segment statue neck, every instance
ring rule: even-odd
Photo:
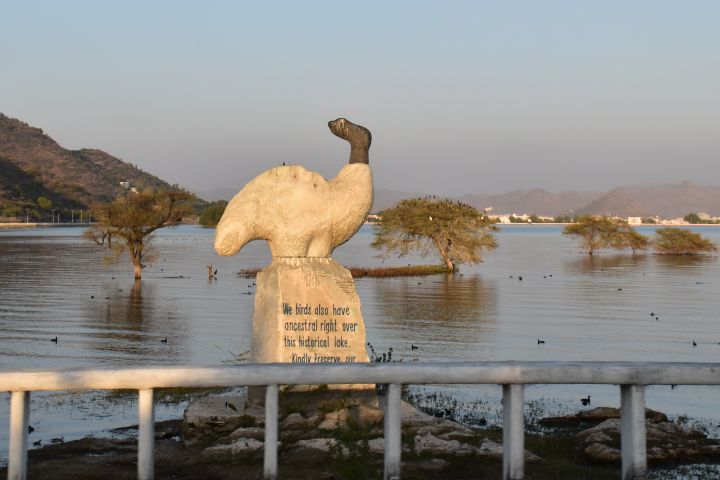
[[[351,149],[349,163],[351,164],[356,163],[360,163],[369,164],[369,157],[368,148],[364,146],[358,146],[351,143]]]

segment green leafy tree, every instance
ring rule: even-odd
[[[682,218],[686,221],[691,224],[699,224],[704,223],[696,213],[690,213],[685,216]]]
[[[217,202],[213,202],[203,210],[199,218],[199,222],[202,226],[209,227],[215,227],[219,222],[229,202],[222,200]]]
[[[192,210],[189,204],[192,196],[186,192],[180,191],[160,191],[146,190],[138,193],[130,192],[117,198],[109,204],[96,208],[92,215],[97,221],[85,232],[85,236],[101,246],[106,246],[110,249],[127,249],[133,265],[135,278],[140,280],[142,272],[144,248],[149,236],[158,229],[176,225],[180,223],[183,218],[192,214]]]
[[[651,242],[647,236],[641,234],[627,224],[619,226],[618,234],[615,238],[615,242],[612,247],[618,249],[630,248],[635,256],[638,250],[646,250],[650,248]]]
[[[394,207],[382,212],[382,221],[376,226],[375,237],[372,246],[383,251],[382,255],[386,256],[394,252],[402,256],[414,251],[427,256],[432,250],[437,253],[449,270],[455,271],[459,263],[481,263],[483,252],[497,247],[497,241],[490,231],[496,229],[486,216],[470,205],[445,199],[426,198],[403,200]]]
[[[52,207],[52,201],[49,199],[43,196],[39,196],[36,201],[37,204],[39,208],[46,210],[50,210]]]
[[[656,230],[655,247],[658,253],[676,255],[695,255],[708,252],[713,252],[717,250],[717,246],[710,240],[703,237],[699,234],[683,228],[665,227]]]
[[[597,250],[603,248],[609,248],[618,249],[631,248],[634,254],[637,250],[646,249],[649,245],[649,240],[635,230],[624,221],[601,216],[584,215],[576,219],[576,223],[566,226],[563,231],[564,235],[575,237],[581,240],[583,248],[591,255]]]

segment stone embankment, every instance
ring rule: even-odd
[[[671,422],[665,414],[646,408],[646,423],[647,455],[649,464],[658,464],[680,462],[720,462],[720,441],[709,438],[701,429],[679,422]],[[620,414],[618,408],[600,407],[569,416],[544,418],[540,422],[542,426],[565,429],[581,429],[574,434],[578,451],[591,462],[610,463],[617,463],[621,461],[620,440],[621,425]]]
[[[279,477],[287,479],[306,479],[378,478],[382,476],[384,447],[382,398],[371,392],[281,392],[279,424]],[[197,399],[190,404],[183,419],[156,423],[155,450],[156,478],[191,479],[262,479],[264,444],[264,407],[239,396],[209,396]],[[471,428],[446,418],[429,415],[403,402],[402,417],[403,479],[441,479],[500,478],[502,467],[501,430]],[[620,461],[620,420],[618,409],[602,407],[568,416],[545,418],[539,422],[542,432],[525,434],[529,450],[540,449],[543,458],[525,451],[526,471],[533,478],[580,478],[591,472],[599,478],[617,478]],[[111,438],[91,438],[47,446],[29,451],[29,477],[67,479],[98,478],[112,472],[111,478],[135,478],[137,453],[136,426],[112,431]],[[672,469],[674,465],[689,463],[720,463],[720,442],[709,438],[704,432],[681,421],[670,422],[664,414],[647,410],[648,465]],[[0,478],[6,474],[0,467]]]
[[[280,403],[284,407],[279,419],[280,457],[291,462],[310,458],[327,463],[330,459],[363,455],[376,456],[375,460],[381,461],[384,450],[383,426],[384,414],[380,400],[373,392],[349,395],[345,392],[325,392],[318,397],[318,393],[285,393]],[[261,458],[264,450],[264,411],[256,405],[248,404],[243,397],[206,397],[195,401],[186,410],[183,422],[183,436],[186,447],[202,447],[201,455],[212,461],[236,461],[248,458]],[[426,414],[404,402],[402,403],[403,455],[426,457],[468,457],[502,460],[502,445],[487,438],[483,433],[444,418],[439,418]],[[526,462],[536,461],[540,458],[526,451]],[[434,468],[442,468],[447,462],[443,460],[433,460]]]

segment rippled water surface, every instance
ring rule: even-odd
[[[579,251],[574,240],[563,237],[558,226],[507,226],[498,233],[500,247],[480,265],[464,267],[461,275],[356,280],[369,340],[378,352],[393,348],[397,359],[408,361],[523,360],[603,360],[720,362],[720,263],[717,257],[679,257],[606,253],[590,257]],[[144,365],[209,365],[234,361],[236,355],[249,350],[254,294],[252,281],[237,276],[239,269],[266,265],[270,259],[265,243],[255,242],[233,258],[219,258],[212,248],[214,230],[186,226],[161,231],[153,241],[156,259],[145,269],[141,283],[133,282],[129,259],[121,256],[118,263],[108,264],[102,250],[86,241],[77,228],[0,231],[0,369]],[[50,394],[35,394],[31,422],[45,424],[48,433],[78,436],[94,429],[134,422],[134,406],[81,407],[93,413],[78,411],[68,401],[53,402]],[[706,387],[650,388],[647,406],[716,419],[716,391]],[[616,388],[603,386],[571,387],[529,386],[527,398],[554,398],[569,402],[590,391],[596,404],[618,404]],[[384,264],[370,247],[372,228],[366,225],[350,242],[336,250],[334,257],[344,265],[377,266]],[[6,447],[8,395],[2,394],[0,404],[0,459]],[[386,266],[435,261],[413,257],[385,260]],[[720,228],[706,227],[697,230],[720,244]],[[460,396],[493,391],[490,387],[456,390]],[[218,270],[217,281],[207,280],[206,265],[212,263]]]

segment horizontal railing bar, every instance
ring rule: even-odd
[[[206,367],[181,367],[173,366],[113,368],[78,368],[40,371],[20,370],[0,373],[0,391],[40,391],[86,389],[144,389],[170,387],[202,387],[281,384],[490,384],[627,384],[644,385],[667,384],[690,385],[720,385],[720,363],[619,362],[495,362],[409,363],[396,362],[392,363],[317,364],[253,364]]]

